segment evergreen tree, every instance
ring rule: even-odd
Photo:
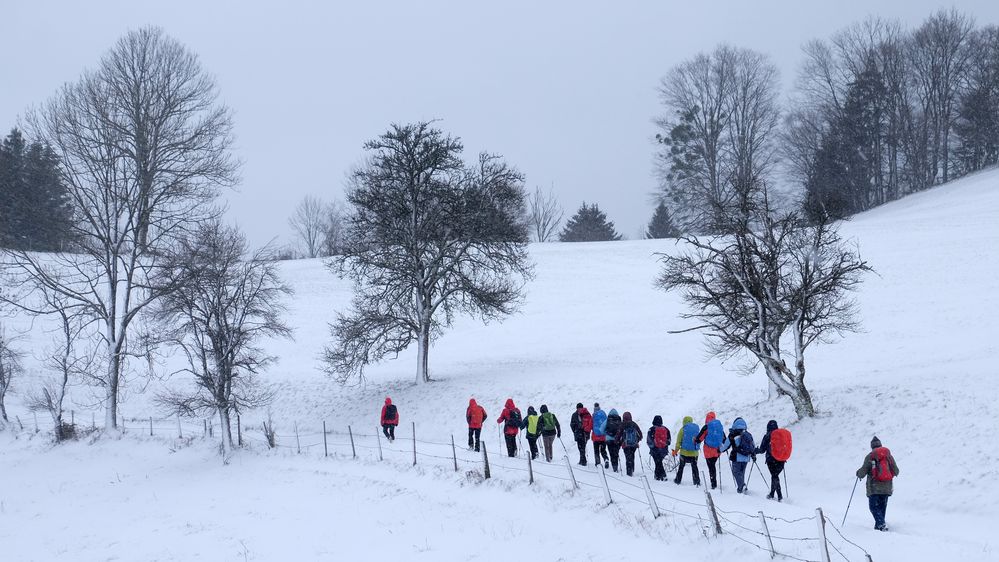
[[[55,251],[64,249],[71,236],[71,210],[66,189],[59,176],[59,161],[51,148],[35,141],[28,144],[18,129],[13,129],[0,145],[0,245],[7,248],[40,251]]]
[[[655,211],[647,229],[646,234],[646,239],[678,238],[681,233],[674,223],[671,215],[664,201],[660,202]]]
[[[622,236],[615,231],[613,222],[608,221],[605,213],[600,210],[597,204],[587,205],[585,201],[573,217],[569,219],[559,236],[560,241],[565,242],[612,241],[620,240]]]

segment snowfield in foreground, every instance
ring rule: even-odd
[[[34,419],[14,395],[8,410],[25,424],[0,433],[0,538],[4,560],[315,560],[323,559],[474,560],[537,560],[640,559],[672,554],[688,560],[770,560],[769,554],[745,542],[764,545],[756,512],[767,513],[778,551],[806,560],[820,560],[815,507],[839,527],[857,469],[874,433],[892,450],[902,471],[888,509],[889,534],[874,532],[861,485],[842,533],[876,560],[998,560],[999,544],[992,529],[999,515],[999,452],[987,445],[999,412],[996,402],[999,312],[999,171],[989,171],[898,201],[857,217],[842,228],[878,273],[868,276],[857,296],[864,331],[810,351],[809,380],[819,416],[796,424],[790,402],[767,403],[763,374],[741,376],[735,367],[706,359],[699,334],[666,335],[667,330],[687,327],[677,316],[684,309],[678,297],[654,290],[658,252],[676,252],[674,241],[533,245],[537,274],[518,316],[485,326],[463,318],[431,350],[431,384],[416,386],[414,352],[369,369],[367,383],[346,389],[333,384],[318,371],[317,356],[328,338],[327,322],[350,301],[350,286],[332,277],[318,260],[286,263],[282,274],[296,289],[290,312],[296,340],[268,344],[280,361],[265,377],[278,393],[270,411],[282,446],[268,450],[259,427],[269,412],[251,412],[241,420],[249,447],[223,462],[212,439],[202,438],[203,420],[184,420],[180,439],[176,420],[159,420],[151,399],[158,387],[182,382],[133,380],[121,409],[127,428],[123,435],[90,437],[55,448],[44,433],[34,434]],[[482,481],[481,456],[465,450],[464,409],[474,395],[494,421],[508,396],[522,409],[546,403],[560,418],[570,450],[569,416],[576,401],[632,412],[643,429],[660,413],[674,432],[685,414],[700,422],[711,408],[726,425],[741,415],[759,439],[770,417],[794,432],[796,450],[787,466],[787,501],[770,502],[756,470],[747,497],[735,495],[727,463],[722,470],[724,489],[713,497],[724,515],[725,536],[707,539],[704,493],[689,484],[651,483],[664,516],[653,520],[639,480],[611,474],[613,504],[606,507],[599,473],[574,466],[581,489],[571,493],[562,447],[556,442],[556,463],[534,463],[536,484],[528,487],[527,460],[501,458],[496,423],[489,422],[482,434],[489,448],[493,479]],[[379,442],[374,435],[381,403],[387,394],[398,404],[402,421],[396,443]],[[833,559],[864,560],[864,553],[828,527]],[[39,353],[49,335],[21,317],[11,327],[30,331],[25,345]],[[86,388],[75,388],[75,418],[90,423],[92,398]],[[418,465],[412,466],[411,422],[416,422]],[[449,448],[452,434],[458,445],[456,473]],[[324,457],[322,427],[326,421],[330,456]],[[352,458],[347,425],[355,434],[356,460]]]

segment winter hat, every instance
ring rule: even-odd
[[[714,411],[709,411],[706,416],[705,424],[706,422],[706,424],[716,419],[716,415]]]
[[[598,410],[600,407],[599,403],[594,402],[594,410]]]
[[[386,405],[390,405],[392,402],[390,397],[386,397],[385,399],[385,403]]]
[[[653,426],[661,426],[662,424],[662,416],[660,415],[656,415],[653,420]]]
[[[505,408],[510,409],[515,409],[515,405],[512,399],[513,398],[508,398],[505,404]]]
[[[528,409],[528,415],[536,415],[537,413],[533,406],[529,406]]]
[[[682,423],[684,424],[693,423],[693,418],[690,416],[685,416]]]
[[[626,411],[623,415],[623,421],[628,422],[632,421],[632,416],[630,411]]]
[[[583,404],[581,403],[577,403],[576,408],[578,410],[583,408]]]
[[[735,419],[732,425],[731,430],[747,430],[747,425],[743,418],[740,417]]]
[[[882,447],[882,443],[881,442],[877,436],[874,436],[871,442],[871,446],[872,450],[875,449]]]
[[[547,413],[548,411],[547,405],[543,404],[540,408],[540,411],[543,415],[543,413]]]
[[[778,429],[778,425],[776,421],[777,420],[769,420],[767,426],[767,433],[769,433],[777,429]]]
[[[617,410],[613,408],[612,408],[609,413],[610,416],[617,416],[618,414]]]

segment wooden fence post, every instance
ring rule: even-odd
[[[820,554],[822,562],[831,562],[831,558],[829,552],[825,530],[825,519],[821,508],[816,508],[816,519],[818,528],[820,545]]]
[[[33,412],[34,418],[35,432],[38,433],[39,431],[38,421],[37,416],[37,412]]]
[[[381,442],[381,427],[376,428],[376,435],[378,446],[379,456],[379,460],[383,462],[383,456]]]
[[[532,455],[530,451],[526,451],[527,455],[529,478],[529,484],[532,485],[534,484],[534,477],[532,461]]]
[[[762,528],[763,532],[767,539],[770,553],[772,559],[775,558],[776,553],[773,544],[764,513],[760,510],[758,513]]]
[[[149,417],[149,422],[150,436],[154,436],[153,421],[152,416]]]
[[[411,422],[412,426],[412,431],[413,453],[413,465],[415,466],[417,463],[416,437],[415,432],[415,421]]]
[[[352,434],[352,430],[350,425],[348,425],[348,431],[350,439],[352,451],[352,457],[356,459],[357,458],[353,435]],[[324,434],[324,443],[325,441],[325,432]],[[325,423],[324,421],[324,425],[325,427]]]
[[[484,465],[484,475],[485,479],[489,479],[491,476],[486,444],[485,442],[481,442],[481,446],[482,450]]]
[[[605,469],[603,468],[603,464],[600,463],[598,457],[597,461],[597,465],[599,466],[601,478],[603,483],[605,495],[605,499],[608,505],[613,503],[607,479]]]
[[[706,502],[708,509],[709,520],[713,525],[716,537],[722,535],[722,529],[718,515],[712,498],[706,486],[705,488]]]
[[[301,452],[300,436],[298,428],[297,421],[296,421],[294,425],[294,429],[296,437],[297,451],[298,454],[302,453]]]
[[[641,478],[649,503],[651,509],[654,517],[654,519],[660,517],[660,512],[653,493],[646,475],[644,473]]]
[[[452,456],[453,456],[454,468],[455,472],[459,471],[458,470],[458,466],[456,458],[456,451],[453,433],[451,436]]]
[[[326,421],[324,419],[323,422],[323,435],[324,453],[324,457],[328,457],[327,431],[326,425]]]
[[[181,422],[179,414],[177,415],[178,433],[178,438],[183,438]],[[207,419],[206,422],[207,424]]]
[[[574,490],[579,488],[578,484],[574,476],[573,470],[568,455],[565,455],[564,457],[569,474]]]

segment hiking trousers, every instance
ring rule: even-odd
[[[875,529],[882,530],[886,527],[885,519],[888,500],[890,496],[881,494],[869,495],[869,508],[875,521]]]
[[[731,464],[732,474],[737,486],[737,492],[742,493],[745,488],[745,474],[748,462],[733,461]]]
[[[383,424],[383,432],[386,438],[391,441],[395,440],[394,433],[395,425],[389,424]]]
[[[614,472],[619,472],[619,454],[621,447],[617,442],[611,442],[607,444],[607,448],[609,453],[611,465]]]
[[[784,462],[775,460],[767,460],[766,463],[771,476],[771,487],[769,495],[771,497],[775,495],[779,500],[783,499],[780,481],[780,474],[784,468]]]
[[[634,472],[635,466],[635,454],[638,447],[624,447],[623,449],[625,460],[625,466],[627,476],[632,476]]]
[[[595,464],[600,464],[601,456],[605,462],[609,460],[606,442],[600,441],[593,441],[593,445],[595,461]]]
[[[655,480],[666,480],[667,473],[663,464],[663,459],[661,456],[653,455],[652,456],[655,465],[654,476]]]
[[[481,428],[469,428],[468,433],[468,447],[470,448],[474,447],[475,452],[480,450],[480,444]]]
[[[517,450],[517,436],[514,434],[504,434],[508,455],[510,457],[515,457]]]
[[[536,459],[538,455],[538,449],[537,442],[540,435],[531,436],[528,432],[526,436],[529,446],[530,453],[532,459]]]
[[[581,438],[577,437],[576,442],[579,451],[580,457],[579,464],[583,466],[587,466],[586,449],[586,444],[587,438],[585,437]]]
[[[708,469],[709,477],[710,481],[711,489],[715,489],[717,486],[717,463],[720,457],[714,457],[710,458],[705,458]]]
[[[551,435],[543,435],[542,438],[543,441],[545,458],[547,462],[551,462],[553,458],[553,443],[556,438],[555,433]]]
[[[700,483],[700,476],[698,471],[697,460],[697,456],[689,457],[684,455],[680,455],[680,459],[675,480],[673,481],[677,484],[681,484],[685,465],[690,464],[694,484],[699,487]]]

